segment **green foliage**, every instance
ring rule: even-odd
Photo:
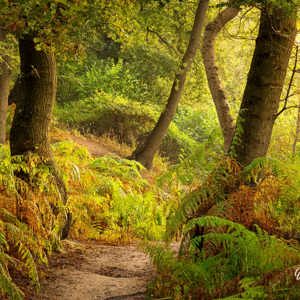
[[[57,109],[57,114],[58,120],[68,125],[68,126],[77,128],[85,132],[91,132],[100,135],[107,134],[107,135],[111,134],[118,138],[121,142],[125,142],[133,144],[135,139],[140,135],[146,132],[153,126],[156,113],[154,111],[151,107],[143,105],[141,103],[119,96],[115,96],[102,92],[98,92],[90,97],[74,103],[67,104]],[[140,124],[144,124],[141,128]]]
[[[242,225],[217,217],[207,216],[189,221],[185,228],[186,233],[197,225],[204,228],[205,232],[203,236],[196,237],[192,239],[190,251],[191,257],[183,257],[178,259],[170,252],[162,248],[154,247],[149,248],[150,255],[158,268],[158,278],[154,285],[154,292],[156,296],[167,296],[176,299],[188,299],[193,295],[202,295],[202,299],[208,299],[225,296],[229,292],[236,289],[235,284],[240,281],[243,299],[250,299],[255,294],[263,299],[265,295],[273,293],[271,281],[268,286],[261,286],[260,282],[264,275],[280,270],[284,269],[299,263],[300,258],[299,249],[289,246],[284,242],[269,235],[258,228],[256,233],[248,230]],[[199,248],[199,243],[204,238],[204,245],[202,250],[197,257],[194,256],[195,250]],[[228,292],[225,287],[229,285],[234,285]],[[224,287],[224,290],[220,292],[220,287]]]
[[[255,200],[264,194],[264,182],[272,181],[274,196],[271,203],[264,199],[279,232],[293,238],[299,238],[300,226],[299,208],[300,181],[298,152],[293,162],[286,158],[293,136],[291,132],[295,121],[295,112],[290,112],[285,119],[277,122],[271,154],[284,162],[280,163],[273,159],[257,159],[243,170],[233,161],[222,156],[222,141],[199,53],[190,72],[179,109],[160,150],[160,155],[167,157],[172,163],[157,180],[156,174],[149,173],[139,164],[116,156],[92,157],[86,149],[70,142],[62,142],[52,145],[54,157],[69,192],[68,207],[73,215],[70,237],[125,241],[136,238],[158,240],[163,239],[168,222],[168,238],[178,231],[191,232],[196,226],[204,229],[202,236],[193,238],[187,256],[178,258],[170,251],[157,247],[150,247],[150,252],[158,269],[158,278],[153,287],[154,295],[182,299],[202,295],[204,299],[227,297],[226,299],[260,299],[284,295],[299,295],[298,289],[283,284],[284,292],[280,291],[281,284],[273,283],[273,272],[284,272],[287,268],[300,261],[298,245],[293,247],[254,226],[252,231],[239,224],[223,218],[208,216],[190,220],[196,213],[200,215],[216,204],[219,210],[225,210],[226,201],[241,190],[241,186],[255,194]],[[46,0],[0,1],[0,29],[10,33],[8,41],[0,43],[0,50],[13,58],[13,67],[17,62],[15,51],[15,38],[27,34],[34,34],[37,49],[54,50],[59,54],[59,107],[55,110],[59,122],[81,131],[110,136],[133,146],[142,141],[155,124],[168,96],[175,70],[186,46],[192,24],[195,1],[110,1]],[[33,155],[11,159],[7,147],[0,147],[0,203],[0,253],[0,293],[14,299],[21,299],[24,295],[11,279],[11,268],[27,276],[38,288],[37,263],[46,263],[46,255],[59,244],[58,235],[66,213],[49,167]],[[217,61],[221,79],[233,111],[237,111],[245,84],[254,44],[254,35],[257,30],[258,9],[246,10],[221,33],[216,41]],[[279,0],[237,0],[234,5],[246,7],[277,6],[290,9],[294,4]],[[220,1],[213,1],[208,18],[218,12],[217,8],[229,5]],[[239,143],[243,119],[239,117],[233,146]],[[15,177],[16,172],[28,174],[28,183]],[[246,196],[241,199],[241,210],[246,209]],[[71,59],[65,56],[70,51],[76,56]],[[53,212],[53,206],[58,210],[57,216]],[[290,133],[283,137],[282,131]],[[266,283],[265,278],[272,279]]]
[[[192,234],[195,228],[200,228],[204,232],[191,239],[189,250],[184,252],[186,256],[176,257],[172,253],[159,248],[151,248],[150,252],[158,269],[158,276],[153,287],[155,295],[182,299],[202,295],[202,299],[250,299],[268,299],[274,297],[278,299],[285,299],[289,296],[296,300],[300,293],[299,288],[293,283],[294,277],[294,272],[291,267],[299,264],[299,246],[297,242],[288,243],[260,229],[254,222],[261,222],[268,229],[279,234],[288,238],[299,239],[299,187],[299,164],[298,159],[293,161],[287,160],[283,163],[275,159],[267,158],[258,158],[242,170],[232,162],[228,161],[216,166],[209,176],[204,179],[202,185],[193,192],[189,192],[178,206],[177,211],[169,216],[168,223],[169,233],[174,233],[183,226],[184,237]],[[243,225],[220,217],[212,216],[193,218],[196,214],[201,216],[203,206],[207,210],[207,202],[210,206],[217,204],[208,214],[212,214],[227,211],[226,204],[242,184],[254,192],[252,198],[247,199],[245,194],[241,193],[239,197],[245,197],[232,205],[245,205],[240,207],[241,211],[245,210],[246,218],[251,218],[251,213],[247,212],[248,206],[247,201],[251,201],[255,211],[259,214],[261,208],[267,210],[269,216],[261,214],[255,219],[250,231]],[[239,211],[229,205],[228,216]],[[181,247],[186,247],[183,241]]]
[[[165,230],[166,220],[166,211],[170,205],[164,197],[162,192],[156,187],[149,184],[141,175],[143,167],[136,162],[116,157],[106,156],[94,159],[89,156],[85,149],[78,146],[70,142],[63,142],[52,145],[58,166],[64,171],[63,174],[67,184],[68,189],[71,191],[69,199],[69,207],[73,214],[74,222],[71,229],[71,236],[78,238],[90,238],[114,240],[125,240],[138,237],[149,239],[161,239]]]
[[[126,143],[130,145],[134,145],[139,141],[143,139],[148,132],[153,128],[158,117],[159,109],[154,105],[147,105],[137,101],[132,100],[119,96],[115,96],[102,92],[96,92],[93,96],[79,101],[66,104],[57,108],[56,113],[58,120],[72,128],[76,128],[84,132],[90,132],[99,135],[106,135],[115,137],[122,143]],[[190,137],[178,129],[174,123],[170,126],[168,134],[161,147],[161,154],[168,157],[173,161],[177,160],[180,154],[186,155],[195,151],[201,146]]]
[[[116,64],[111,60],[97,60],[87,65],[81,67],[70,63],[66,63],[61,66],[63,70],[64,74],[60,76],[59,80],[58,101],[61,102],[67,102],[79,100],[91,97],[98,91],[102,91],[108,94],[115,95],[120,95],[135,100],[146,101],[150,96],[152,100],[152,91],[140,78],[136,76],[127,68],[125,66],[121,58]]]
[[[85,1],[73,1],[69,0],[65,1],[36,1],[34,0],[30,1],[1,1],[0,5],[2,18],[1,19],[1,28],[3,28],[7,31],[18,36],[35,33],[35,43],[45,46],[49,44],[44,43],[44,39],[56,37],[58,42],[61,38],[66,38],[65,33],[71,31],[73,28],[71,24],[74,25],[74,21],[78,22],[82,13],[88,9],[87,2]],[[64,26],[64,30],[57,30],[58,28],[62,29]],[[77,18],[73,19],[75,15]]]
[[[227,199],[227,193],[236,188],[240,180],[240,168],[235,161],[228,157],[224,157],[224,158],[209,174],[196,188],[182,197],[178,209],[168,216],[168,236],[172,236],[181,229],[181,226],[185,224],[187,220],[200,213],[205,213],[217,203],[221,203]]]
[[[197,107],[193,107],[186,105],[180,107],[174,119],[174,123],[178,126],[178,128],[196,141],[203,143],[211,143],[210,149],[219,150],[218,148],[222,144],[222,140],[221,133],[213,124],[214,120],[217,124],[217,120],[213,119],[209,110],[202,111]]]

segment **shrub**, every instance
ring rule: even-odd
[[[75,103],[68,104],[57,108],[56,113],[59,121],[71,127],[79,129],[83,133],[90,132],[96,135],[106,135],[116,137],[122,143],[126,143],[133,146],[138,142],[142,142],[145,137],[153,128],[158,117],[159,108],[153,105],[146,105],[139,102],[118,96],[114,96],[102,92],[98,92],[93,96]],[[187,135],[178,129],[178,127],[173,123],[170,128],[167,136],[163,142],[160,152],[162,156],[166,156],[173,161],[177,161],[180,154],[183,153],[187,155],[192,152],[200,145]]]
[[[156,187],[151,185],[141,176],[142,166],[136,162],[116,157],[106,156],[94,159],[87,153],[85,149],[71,142],[61,142],[53,145],[56,160],[59,167],[64,171],[64,175],[70,195],[69,196],[69,206],[73,215],[74,222],[71,228],[71,236],[75,238],[87,238],[117,240],[126,240],[134,238],[161,239],[164,233],[166,224],[166,212],[170,203],[166,201],[166,196]]]

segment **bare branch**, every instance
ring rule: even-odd
[[[167,46],[168,49],[173,51],[177,56],[181,55],[181,53],[170,43],[159,33],[154,30],[149,28],[148,26],[147,28],[147,32],[151,33],[158,37],[159,41],[166,46]]]
[[[299,51],[299,47],[300,46],[296,45],[296,51],[295,56],[294,65],[288,87],[285,98],[284,99],[284,104],[282,108],[274,117],[275,119],[285,111],[288,109],[292,108],[296,108],[299,106],[286,106],[288,105],[288,101],[291,96],[291,90],[293,83],[295,75],[297,72],[298,57]]]

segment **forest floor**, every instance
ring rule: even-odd
[[[146,299],[146,290],[154,271],[149,259],[136,245],[132,245],[118,246],[102,244],[98,242],[88,242],[68,241],[63,241],[64,251],[60,253],[54,254],[50,257],[49,266],[43,270],[43,275],[41,281],[41,290],[38,295],[30,294],[27,299],[34,300],[98,300],[102,299],[111,300],[135,300]]]
[[[135,300],[146,299],[146,294],[147,286],[153,275],[153,269],[148,256],[144,253],[135,245],[123,245],[121,246],[109,245],[97,242],[83,242],[67,240],[62,242],[64,250],[60,253],[56,253],[51,256],[49,260],[49,266],[42,270],[41,288],[38,295],[32,291],[28,290],[26,300],[99,300],[103,299],[110,300]],[[130,153],[129,148],[116,142],[109,138],[99,138],[91,135],[84,136],[77,133],[55,128],[51,133],[51,142],[71,140],[80,145],[86,147],[92,156],[97,157],[105,155],[114,155],[125,156]]]
[[[106,137],[104,136],[98,137],[90,134],[85,136],[75,131],[70,131],[62,129],[56,127],[51,130],[51,141],[54,142],[66,141],[67,140],[72,141],[79,145],[87,148],[90,154],[94,157],[98,157],[106,155],[117,155],[121,157],[125,157],[131,154],[132,150],[126,144],[122,144],[115,140],[110,137]]]
[[[130,300],[135,300],[146,299],[146,295],[147,287],[154,273],[154,269],[150,262],[149,257],[135,245],[110,245],[98,242],[65,240],[63,242],[63,252],[55,253],[49,258],[49,263],[48,267],[42,267],[41,274],[41,286],[40,291],[37,295],[24,281],[20,283],[26,291],[26,300]],[[52,142],[71,140],[80,145],[86,147],[92,156],[97,157],[105,155],[117,155],[124,157],[130,153],[130,149],[124,145],[121,145],[108,138],[99,138],[91,135],[85,136],[58,128],[54,128],[51,133],[51,138]]]

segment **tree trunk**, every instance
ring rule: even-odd
[[[11,76],[11,72],[6,62],[2,62],[0,65],[0,144],[4,144],[6,141],[6,123],[7,113],[8,103],[9,87]],[[8,60],[8,57],[4,58]]]
[[[300,96],[298,95],[299,100],[298,101],[298,105],[299,105],[298,109],[297,122],[296,127],[295,136],[292,149],[292,155],[294,159],[296,155],[297,145],[298,141],[299,143],[300,135]]]
[[[57,82],[56,69],[56,62],[54,52],[36,51],[33,37],[26,36],[19,40],[20,63],[21,65],[19,83],[19,89],[21,92],[17,93],[16,105],[16,109],[10,134],[10,141],[11,155],[25,155],[29,153],[34,153],[38,154],[42,161],[50,167],[54,177],[63,202],[66,203],[67,199],[67,195],[65,185],[58,174],[53,161],[50,146],[48,133],[52,115],[53,107],[55,102]],[[68,225],[70,220],[67,220]]]
[[[19,47],[21,63],[21,84],[22,94],[21,99],[17,99],[17,105],[10,134],[11,150],[11,156],[25,154],[29,152],[37,153],[43,160],[48,161],[52,159],[49,141],[48,134],[56,92],[56,64],[54,54],[36,50],[33,38],[29,37],[25,37],[19,41]]]
[[[243,167],[256,158],[265,156],[268,149],[272,133],[273,126],[278,109],[289,60],[296,34],[296,19],[295,14],[289,13],[275,7],[269,10],[263,8],[261,12],[260,26],[253,58],[237,122],[235,133],[232,144],[230,148],[230,155],[236,159]]]
[[[238,15],[240,9],[233,7],[227,7],[222,11],[218,14],[216,18],[206,26],[203,42],[203,46],[201,50],[209,87],[215,105],[218,118],[222,131],[224,139],[224,150],[227,152],[230,146],[234,132],[234,121],[230,113],[230,108],[229,104],[227,100],[219,78],[218,69],[216,64],[215,51],[214,47],[216,38],[218,34],[225,25],[231,20]]]
[[[138,161],[146,167],[151,169],[154,156],[167,132],[169,126],[176,112],[185,84],[187,74],[190,69],[197,50],[199,48],[201,31],[208,6],[209,0],[200,0],[197,8],[193,27],[187,49],[182,59],[179,70],[175,76],[175,77],[165,109],[162,113],[155,127],[149,135],[143,145],[138,147],[132,155],[132,158]]]
[[[6,56],[2,57],[3,61],[0,64],[0,144],[4,144],[6,141],[6,124],[7,112],[8,104],[9,86],[11,78],[11,71],[8,65],[9,61],[9,57],[5,55]],[[5,40],[5,36],[3,32],[0,31],[0,41],[1,41]]]

